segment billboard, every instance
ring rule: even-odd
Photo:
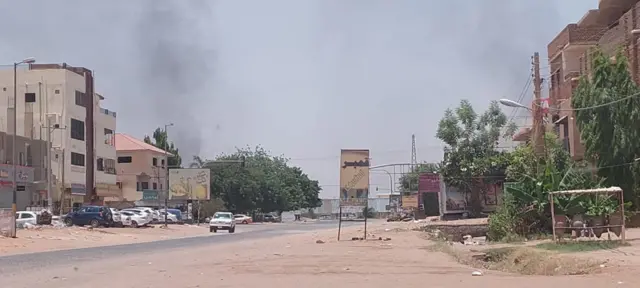
[[[369,193],[369,168],[370,164],[369,159],[369,150],[355,150],[341,149],[340,170],[340,206],[364,206],[366,205]]]
[[[174,200],[210,200],[210,169],[194,169],[188,168],[186,169],[169,169],[169,199]]]

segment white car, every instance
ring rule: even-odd
[[[123,225],[121,217],[121,215],[118,209],[114,208],[110,208],[112,215],[113,222],[114,226],[121,226]]]
[[[142,226],[146,226],[147,224],[151,223],[149,215],[144,212],[140,211],[121,210],[120,212],[123,226],[129,226],[135,228]]]
[[[158,221],[159,219],[159,213],[158,211],[148,207],[136,207],[133,209],[139,209],[144,211],[152,215],[152,220],[154,221]]]
[[[218,229],[219,230],[228,230],[230,234],[235,232],[236,225],[236,221],[234,218],[232,213],[228,212],[216,212],[211,219],[209,223],[210,228],[210,232],[216,233]]]
[[[37,225],[37,214],[36,212],[28,211],[17,211],[16,214],[16,227],[21,228],[22,228],[27,224],[33,225]]]
[[[166,218],[168,223],[177,223],[178,221],[177,216],[171,213],[168,213]],[[162,223],[164,223],[165,219],[165,212],[162,210],[160,210],[159,213],[159,217],[158,221]]]
[[[149,212],[143,209],[135,208],[128,208],[126,209],[121,210],[120,209],[121,215],[123,211],[139,212],[145,219],[146,217],[146,221],[150,223],[153,222],[153,215]],[[124,222],[123,223],[124,225]]]
[[[235,216],[234,214],[234,219],[235,219],[237,223],[245,224],[249,224],[252,223],[253,218],[243,214],[236,214]]]

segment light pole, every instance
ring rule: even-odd
[[[31,57],[26,58],[19,62],[14,62],[13,73],[14,94],[13,113],[14,111],[13,120],[12,156],[13,179],[12,186],[12,214],[14,219],[11,231],[11,235],[14,239],[16,236],[16,222],[15,215],[17,211],[17,158],[16,148],[17,128],[17,67],[22,64],[30,64],[35,62],[35,58]]]
[[[165,153],[165,159],[166,169],[165,173],[166,181],[166,186],[165,201],[164,206],[165,212],[164,217],[165,215],[164,223],[165,227],[168,227],[168,221],[167,217],[168,213],[168,200],[170,191],[169,182],[169,170],[168,143],[168,127],[170,127],[174,125],[173,123],[169,123],[164,125],[165,139],[164,147]]]
[[[532,109],[518,102],[508,99],[499,99],[499,103],[505,106],[517,108],[522,108],[532,111]]]

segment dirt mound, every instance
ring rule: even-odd
[[[485,224],[469,225],[450,225],[444,224],[442,225],[429,225],[421,227],[418,230],[430,233],[436,238],[440,238],[445,239],[449,241],[456,242],[462,242],[465,235],[470,235],[473,237],[481,237],[486,236],[489,227]]]
[[[574,275],[593,274],[601,272],[601,267],[598,261],[593,260],[582,257],[579,258],[561,254],[544,251],[528,247],[509,247],[488,249],[481,251],[474,251],[468,252],[457,250],[450,244],[442,243],[437,245],[439,250],[453,256],[460,263],[478,268],[528,275]]]

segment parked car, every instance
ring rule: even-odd
[[[170,211],[168,215],[167,213],[167,222],[170,223],[177,223],[179,222],[177,217],[173,214]],[[159,217],[158,221],[162,223],[164,223],[165,217],[165,213],[162,209],[162,211],[159,211]]]
[[[237,214],[233,216],[233,217],[237,223],[246,224],[252,223],[252,218],[246,215],[242,214]]]
[[[182,223],[183,222],[182,213],[179,209],[168,209],[168,212],[171,214],[175,215],[178,221],[178,222]]]
[[[210,226],[210,232],[216,233],[219,230],[228,230],[230,234],[235,232],[236,222],[232,213],[228,212],[216,212],[211,219],[209,224]]]
[[[122,220],[122,224],[125,226],[129,226],[135,228],[142,227],[140,226],[145,226],[151,223],[150,217],[149,217],[148,213],[141,211],[135,211],[123,210],[120,211]]]
[[[114,208],[110,208],[112,214],[113,222],[113,226],[122,227],[123,225],[121,217],[121,215],[118,209]]]
[[[124,211],[140,212],[142,216],[146,218],[149,223],[153,222],[153,216],[150,211],[146,210],[147,209],[132,208],[128,208],[126,209],[122,209],[121,212]]]
[[[281,222],[280,218],[276,215],[268,214],[266,214],[263,216],[264,222],[270,222],[274,223]]]
[[[159,211],[148,207],[136,207],[133,209],[139,209],[144,211],[152,215],[152,221],[157,222],[155,221],[159,221],[160,218]]]
[[[31,211],[17,211],[16,214],[16,225],[18,228],[22,228],[26,225],[24,224],[36,225],[38,224],[37,220],[38,216],[35,212]]]
[[[110,227],[113,223],[113,218],[111,211],[108,207],[102,206],[83,206],[78,209],[69,213],[65,217],[64,221],[67,226],[77,225],[79,226],[90,225],[95,228],[101,226]]]

